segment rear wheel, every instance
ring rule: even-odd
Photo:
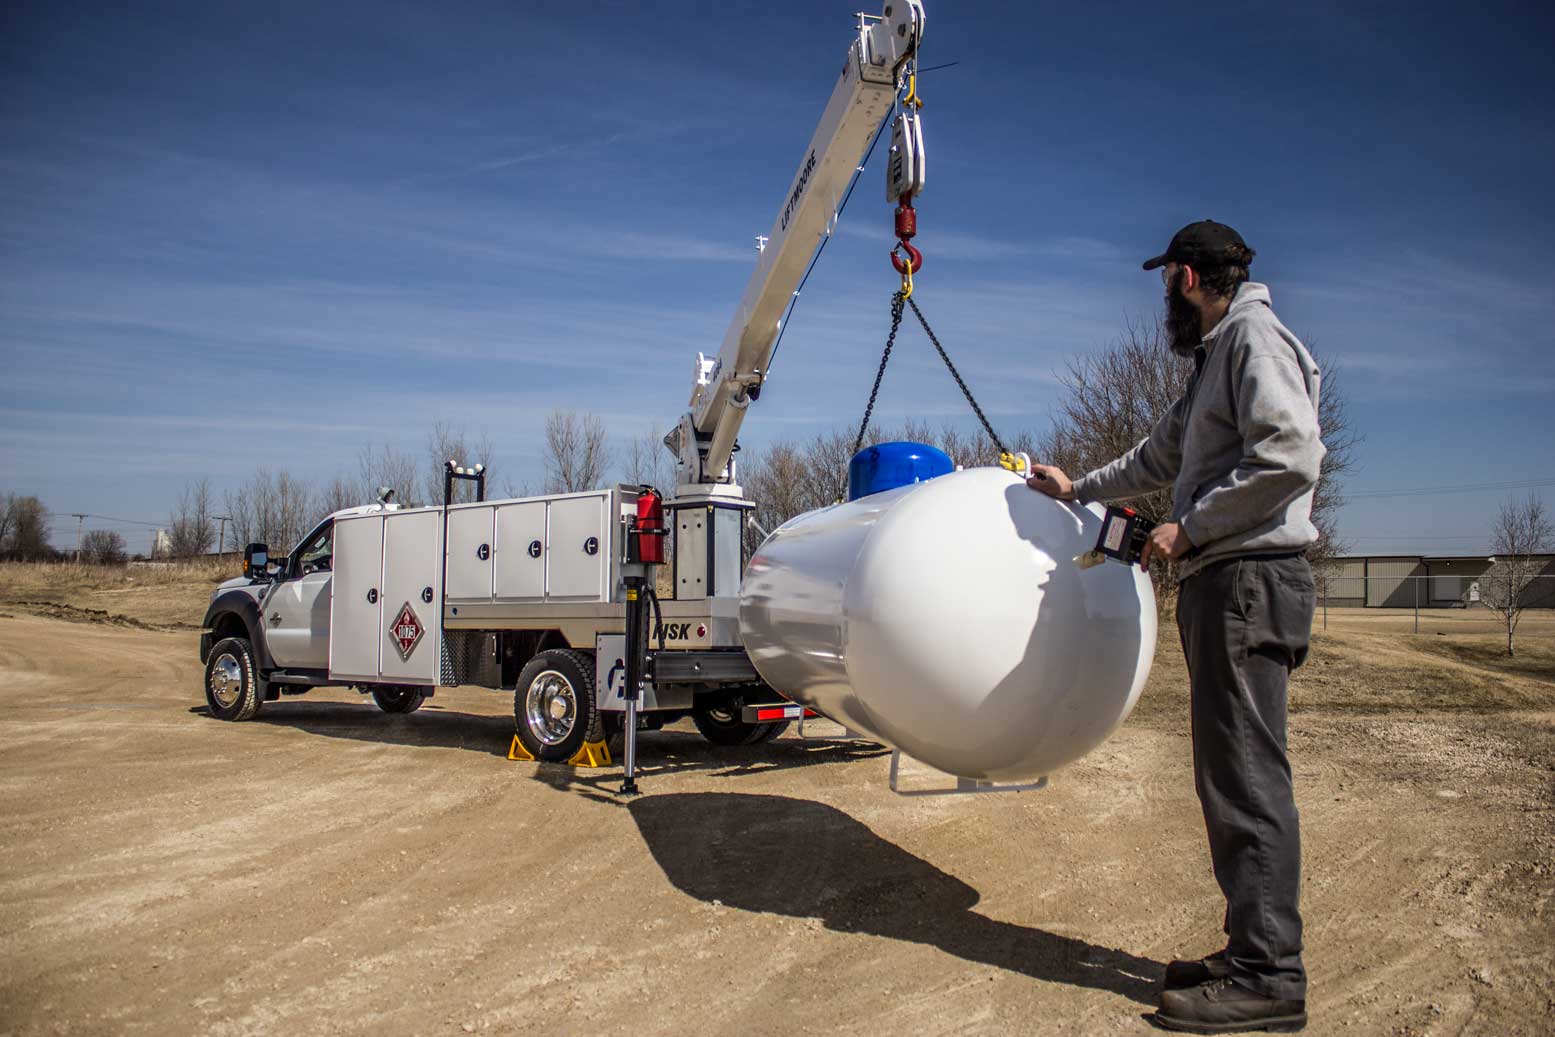
[[[583,653],[567,649],[554,649],[538,653],[520,672],[515,689],[514,706],[517,737],[537,760],[562,763],[572,758],[586,741],[601,741],[605,736],[601,712],[596,708],[593,659]]]
[[[787,721],[748,723],[741,719],[743,700],[736,699],[713,706],[694,707],[692,715],[693,722],[703,737],[713,744],[725,746],[740,746],[756,744],[776,737],[789,727]]]
[[[413,712],[420,708],[425,700],[425,694],[417,687],[399,687],[377,688],[371,689],[371,696],[378,707],[385,713],[400,714]]]
[[[260,709],[265,694],[258,676],[250,643],[246,638],[235,637],[221,640],[212,647],[208,656],[205,677],[205,694],[210,714],[222,720],[241,721],[252,719]]]

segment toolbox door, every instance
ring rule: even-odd
[[[612,545],[607,518],[608,495],[590,495],[549,501],[548,534],[547,595],[549,599],[565,601],[607,600],[605,580]]]
[[[451,601],[489,601],[493,592],[494,508],[489,506],[450,509],[447,518],[446,598]]]
[[[547,503],[541,500],[497,506],[495,523],[495,596],[502,601],[517,602],[540,602],[545,596],[545,556]]]
[[[383,628],[382,572],[383,518],[378,514],[337,518],[334,527],[332,594],[330,605],[329,668],[331,679],[343,681],[376,681],[379,676],[381,632]]]
[[[383,546],[383,621],[380,627],[381,677],[384,682],[433,685],[437,682],[441,607],[442,513],[440,508],[389,513],[384,519]]]

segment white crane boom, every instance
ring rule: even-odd
[[[886,0],[880,18],[858,15],[858,31],[838,81],[781,206],[716,359],[698,353],[688,410],[667,442],[679,455],[679,497],[697,485],[734,484],[731,458],[746,408],[759,394],[780,329],[781,319],[819,245],[833,230],[838,208],[875,132],[892,106],[903,64],[917,52],[926,17],[920,0]]]

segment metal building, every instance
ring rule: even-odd
[[[1472,604],[1479,599],[1480,583],[1493,568],[1493,556],[1352,555],[1335,558],[1320,571],[1330,607],[1412,608],[1441,608]],[[1528,592],[1528,607],[1555,607],[1555,555],[1538,555],[1544,563]]]

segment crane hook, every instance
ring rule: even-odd
[[[892,249],[890,256],[893,267],[900,274],[915,273],[922,269],[923,257],[921,251],[906,241],[900,241]],[[905,262],[899,255],[899,250],[905,250],[908,258]]]

